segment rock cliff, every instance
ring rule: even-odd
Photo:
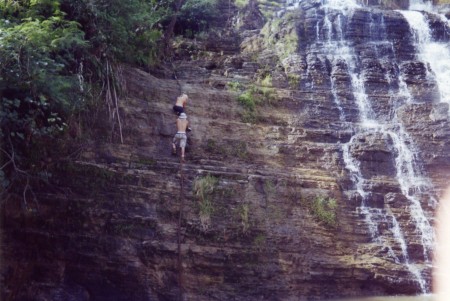
[[[397,11],[375,7],[327,7],[316,1],[303,1],[294,7],[280,1],[270,6],[253,3],[241,11],[224,2],[221,28],[212,30],[206,39],[179,39],[174,42],[175,58],[172,65],[149,72],[123,66],[124,94],[120,103],[124,143],[99,136],[91,141],[74,162],[58,166],[52,180],[62,189],[40,193],[35,206],[24,211],[18,203],[7,202],[2,210],[3,241],[2,246],[2,300],[177,300],[181,295],[184,300],[319,300],[332,297],[421,293],[430,290],[432,234],[426,232],[433,226],[436,201],[450,179],[450,135],[448,103],[437,72],[424,57],[406,16]],[[170,154],[175,118],[171,110],[175,97],[182,92],[189,94],[187,113],[193,130],[190,134],[186,164]],[[450,28],[438,14],[424,13],[432,29],[430,41],[448,43]]]

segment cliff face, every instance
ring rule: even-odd
[[[53,177],[61,192],[41,193],[36,208],[24,211],[18,203],[8,202],[2,209],[3,232],[2,299],[10,300],[177,300],[181,294],[188,300],[315,300],[332,297],[395,294],[414,294],[430,290],[433,215],[438,198],[450,178],[450,132],[447,96],[442,91],[439,75],[426,60],[407,19],[401,12],[356,6],[350,10],[339,7],[324,7],[314,1],[304,1],[296,9],[281,11],[276,7],[249,6],[235,18],[236,10],[224,5],[223,21],[241,28],[239,33],[226,26],[203,40],[177,40],[176,59],[169,69],[153,70],[153,74],[127,67],[122,68],[126,94],[120,102],[124,143],[92,141],[76,162],[59,167]],[[171,110],[175,97],[182,91],[190,96],[187,111],[191,125],[186,164],[180,165],[179,158],[170,155],[175,118]],[[424,13],[433,30],[430,41],[448,42],[450,29],[437,14]],[[263,24],[261,9],[278,12],[279,17]],[[199,188],[206,188],[200,197]]]

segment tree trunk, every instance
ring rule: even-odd
[[[185,2],[187,0],[178,0],[176,4],[175,10],[172,18],[165,32],[164,37],[164,49],[166,54],[171,52],[170,51],[170,42],[172,38],[174,33],[174,29],[177,19],[178,14],[181,8]]]

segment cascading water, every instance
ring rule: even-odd
[[[374,117],[375,115],[372,109],[364,86],[365,78],[364,74],[358,71],[359,68],[356,55],[350,43],[345,41],[342,26],[342,16],[348,17],[348,8],[355,8],[359,6],[355,3],[351,3],[339,1],[332,1],[324,6],[325,12],[324,25],[327,41],[326,40],[327,51],[333,58],[344,61],[347,67],[351,80],[354,98],[359,110],[360,126],[358,130],[362,132],[384,132],[384,126],[379,123]],[[358,160],[351,156],[350,147],[358,135],[354,135],[347,144],[342,146],[345,167],[349,170],[351,179],[355,183],[356,189],[362,200],[361,206],[359,212],[365,217],[365,221],[368,226],[372,239],[381,245],[388,248],[390,254],[397,263],[401,260],[395,255],[385,238],[381,236],[378,230],[378,221],[384,221],[387,213],[378,208],[370,208],[367,203],[370,193],[366,187],[368,181],[363,177]],[[393,233],[394,238],[401,247],[403,261],[416,279],[422,291],[425,291],[425,282],[416,268],[410,264],[405,241],[398,226]],[[331,10],[336,10],[340,13],[336,25],[337,39],[333,43],[332,34],[333,31],[332,24],[327,17]],[[394,225],[398,225],[394,215],[390,215]],[[371,22],[370,31],[375,33],[373,22]],[[332,89],[334,88],[333,79],[331,79]],[[381,33],[380,37],[384,37]]]
[[[355,134],[342,147],[342,162],[361,200],[361,205],[358,211],[363,217],[373,242],[388,250],[388,254],[395,263],[404,265],[423,293],[429,292],[429,284],[424,278],[424,270],[430,268],[434,239],[434,234],[430,218],[422,207],[425,200],[432,208],[437,202],[433,194],[434,188],[419,164],[419,152],[412,138],[404,128],[396,110],[404,105],[416,102],[404,77],[393,41],[389,41],[383,12],[378,11],[374,13],[366,9],[369,16],[367,32],[375,58],[376,64],[389,67],[384,76],[389,89],[390,106],[388,116],[383,116],[373,108],[373,99],[368,94],[366,84],[368,75],[354,42],[346,39],[346,29],[355,9],[365,9],[354,0],[323,0],[321,6],[313,8],[317,21],[314,26],[315,40],[311,48],[315,49],[308,54],[308,62],[326,61],[331,64],[329,83],[334,104],[339,112],[339,121],[342,127],[350,127]],[[414,235],[406,236],[397,218],[400,213],[392,211],[387,203],[382,209],[371,204],[371,191],[372,179],[365,176],[358,158],[353,154],[353,149],[364,136],[378,136],[389,148],[394,161],[395,177],[398,187],[408,203],[409,215],[415,226]],[[438,84],[441,102],[450,103],[450,51],[447,44],[434,42],[428,25],[422,13],[409,11],[399,12],[407,19],[413,32],[419,60],[429,64],[428,76]],[[348,124],[349,114],[345,104],[350,100],[341,97],[337,91],[338,83],[336,75],[346,69],[352,91],[354,103],[358,109],[359,124]],[[423,248],[422,260],[410,256],[409,246],[416,237]],[[309,67],[306,72],[310,81],[306,86],[312,89],[316,88],[312,72]],[[390,225],[389,231],[380,232],[378,226],[383,223]],[[427,7],[431,4],[412,3],[412,7]],[[298,7],[300,2],[291,1],[291,8]]]
[[[431,30],[425,16],[422,12],[414,11],[400,11],[400,12],[408,22],[414,37],[415,46],[418,52],[418,59],[423,62],[429,64],[430,67],[438,85],[440,94],[440,101],[450,105],[450,86],[449,82],[450,74],[450,51],[449,44],[433,41]],[[447,27],[450,27],[447,20]],[[440,15],[440,19],[445,17]]]

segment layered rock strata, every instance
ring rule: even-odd
[[[125,67],[123,73],[126,95],[120,102],[124,142],[93,140],[74,163],[57,167],[52,181],[62,189],[38,194],[39,202],[24,210],[19,203],[7,202],[2,209],[2,256],[2,300],[177,300],[181,295],[186,300],[318,300],[340,296],[355,296],[421,293],[422,287],[406,264],[410,262],[419,267],[426,286],[430,285],[431,278],[422,241],[409,209],[412,205],[399,184],[397,162],[399,151],[394,142],[400,126],[407,133],[422,174],[430,180],[435,190],[424,191],[419,204],[432,224],[435,205],[430,198],[439,196],[450,178],[450,131],[447,104],[439,102],[437,82],[427,72],[428,66],[418,59],[408,24],[399,12],[372,8],[357,8],[349,15],[342,33],[345,43],[355,51],[356,62],[337,59],[337,52],[327,52],[326,15],[335,26],[341,17],[338,12],[326,12],[314,1],[304,1],[299,10],[294,10],[260,28],[258,12],[240,32],[224,32],[208,41],[184,41],[178,45],[173,70],[160,70],[152,75],[137,69]],[[185,91],[190,98],[187,111],[193,130],[189,135],[187,162],[181,166],[178,158],[170,155],[170,143],[175,130],[175,118],[171,111],[174,97]],[[363,128],[351,68],[364,75],[363,82],[374,120],[388,125],[385,133]],[[213,175],[208,204],[196,194],[200,181]],[[358,162],[364,194],[360,192],[345,154]],[[324,212],[335,214],[335,218],[325,218],[317,208],[319,200],[335,200],[337,207],[322,207]],[[407,259],[393,232],[395,220],[406,239]],[[249,91],[257,103],[255,109],[237,102],[238,96]],[[401,100],[404,83],[414,101]],[[367,213],[362,208],[375,212],[372,216],[375,232],[367,222]]]

